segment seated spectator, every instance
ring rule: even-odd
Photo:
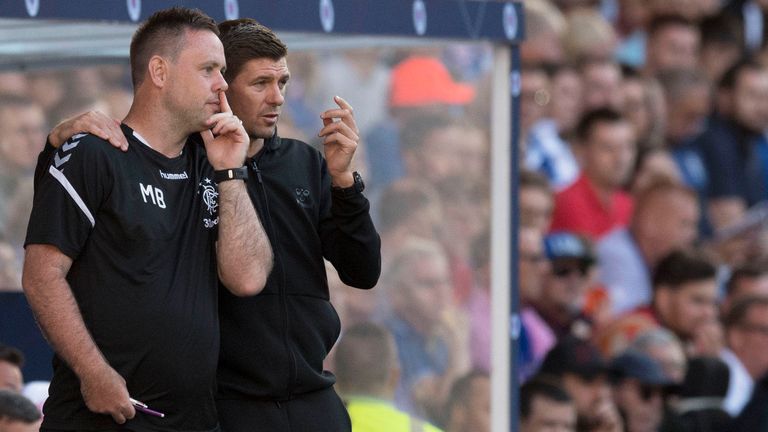
[[[554,194],[548,182],[546,177],[538,173],[526,170],[521,170],[519,174],[519,188],[518,192],[519,208],[520,226],[533,228],[543,234],[547,231],[551,223],[554,204]]]
[[[581,77],[576,69],[567,65],[549,67],[551,94],[551,102],[549,106],[548,114],[532,125],[526,138],[527,144],[525,153],[524,164],[527,169],[539,172],[546,176],[552,186],[556,190],[561,190],[573,183],[578,176],[579,168],[571,146],[571,141],[581,114],[582,96],[582,84]]]
[[[721,303],[721,313],[723,317],[729,314],[731,307],[744,298],[757,296],[762,297],[768,297],[768,257],[763,257],[759,259],[750,261],[736,268],[732,271],[725,288],[725,295]]]
[[[601,331],[601,346],[611,347],[615,343],[612,339],[618,338],[628,344],[643,330],[661,326],[670,330],[683,341],[687,355],[717,355],[722,347],[722,328],[717,320],[716,305],[717,293],[716,270],[713,264],[701,254],[693,251],[674,251],[661,260],[656,267],[652,281],[653,295],[651,306],[638,308],[620,317]]]
[[[679,390],[678,399],[674,405],[675,416],[671,419],[667,428],[663,427],[661,431],[690,432],[706,432],[727,431],[731,423],[731,417],[723,408],[723,401],[728,388],[729,376],[728,368],[722,361],[715,357],[697,357],[690,360],[688,364],[688,372]]]
[[[745,43],[739,20],[729,13],[721,13],[714,16],[706,18],[699,23],[701,37],[700,64],[711,82],[718,82],[729,68],[738,61],[745,51]],[[729,3],[737,3],[732,1]]]
[[[573,400],[564,389],[559,386],[555,381],[542,378],[534,378],[523,384],[520,390],[520,418],[519,432],[532,432],[551,431],[576,432],[576,410]]]
[[[416,430],[427,432],[440,432],[436,427],[397,409],[394,405],[394,398],[400,372],[396,347],[393,338],[383,327],[370,323],[360,323],[348,329],[338,343],[335,357],[337,385],[347,406],[353,429],[357,432],[408,432]]]
[[[600,109],[586,113],[580,122],[578,130],[578,153],[582,162],[582,173],[576,182],[556,195],[551,231],[566,230],[585,235],[592,239],[598,239],[612,230],[626,226],[629,222],[632,212],[632,199],[621,188],[627,182],[633,166],[636,152],[635,135],[629,122],[617,112],[607,109]]]
[[[609,293],[612,312],[618,314],[649,304],[652,296],[651,275],[661,259],[674,250],[692,246],[698,235],[699,209],[695,192],[685,186],[665,181],[661,181],[653,184],[637,195],[634,213],[628,227],[615,230],[604,237],[597,244],[597,251],[600,281],[604,284]]]
[[[605,360],[596,347],[584,340],[571,336],[567,336],[557,343],[546,356],[539,371],[542,376],[551,376],[557,378],[567,392],[574,401],[577,413],[577,431],[622,431],[622,424],[620,416],[611,396],[611,391],[608,381],[608,366]]]
[[[663,70],[676,69],[688,69],[697,67],[699,60],[700,36],[698,27],[691,20],[675,15],[660,15],[653,18],[649,24],[644,71],[647,76],[654,76]]]
[[[519,269],[518,273],[519,281],[520,314],[522,325],[518,353],[520,357],[518,374],[521,382],[533,375],[536,371],[547,353],[556,342],[556,338],[552,330],[534,308],[534,304],[541,298],[544,278],[549,270],[549,264],[543,249],[543,239],[541,233],[531,227],[521,227],[519,234]]]
[[[768,199],[768,185],[766,181],[768,170],[768,141],[764,134],[768,124],[768,68],[748,58],[739,62],[726,72],[718,87],[719,96],[718,111],[710,118],[707,128],[697,140],[709,178],[708,199],[709,220],[716,231],[740,220],[748,208],[761,201]]]
[[[453,384],[446,408],[445,427],[445,432],[490,432],[490,413],[491,401],[490,378],[486,372],[473,371],[460,378]]]
[[[617,37],[613,28],[600,11],[593,9],[579,8],[566,15],[566,30],[563,36],[563,45],[567,61],[575,63],[588,59],[611,59],[617,45]]]
[[[449,395],[450,387],[457,378],[470,369],[470,359],[468,345],[468,326],[464,315],[453,306],[448,262],[445,253],[439,244],[431,241],[414,238],[407,241],[389,260],[383,281],[390,311],[385,320],[386,327],[394,337],[400,359],[401,375],[396,394],[397,407],[424,418],[437,418]]]
[[[623,103],[621,88],[622,77],[622,73],[620,65],[611,59],[587,59],[581,63],[579,69],[582,75],[583,89],[583,112],[586,113],[594,110],[603,109],[621,110]]]
[[[725,409],[734,417],[738,416],[749,400],[753,390],[755,382],[768,373],[768,297],[746,297],[735,302],[725,318],[727,348],[721,352],[720,357],[728,366],[731,378],[724,404]]]
[[[642,152],[663,146],[663,137],[665,130],[668,113],[662,89],[658,81],[653,77],[644,77],[638,71],[624,66],[621,88],[622,96],[621,112],[632,124],[636,131],[638,152]]]
[[[42,417],[40,412],[34,404],[19,393],[12,391],[0,389],[0,431],[5,432],[37,432],[42,422]]]
[[[557,337],[561,338],[569,334],[588,339],[591,335],[591,319],[584,314],[584,308],[587,291],[591,286],[595,278],[595,257],[591,244],[587,239],[568,232],[558,232],[547,236],[544,241],[546,254],[550,262],[551,270],[544,279],[542,294],[535,304],[536,309],[554,332]]]
[[[526,44],[521,45],[520,51],[521,59],[524,63],[548,63],[553,64],[562,62],[564,58],[564,52],[562,44],[562,36],[565,32],[566,24],[565,19],[561,11],[548,0],[529,0],[524,3]]]
[[[656,361],[662,368],[665,374],[671,382],[677,383],[681,383],[685,377],[687,368],[687,359],[681,343],[675,334],[665,328],[660,327],[641,332],[632,342],[628,348],[645,354]]]
[[[16,392],[21,392],[23,385],[23,379],[21,369],[24,363],[24,357],[21,351],[11,346],[0,344],[0,389],[9,390]]]
[[[648,356],[637,351],[628,350],[613,359],[610,364],[611,377],[614,398],[623,418],[626,432],[654,432],[658,430],[662,422],[664,412],[666,387],[672,383],[658,363]]]

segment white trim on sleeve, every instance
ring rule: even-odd
[[[65,177],[63,173],[55,168],[51,165],[49,168],[49,173],[60,183],[75,202],[78,206],[83,212],[90,222],[93,228],[95,226],[95,220],[92,214],[82,199],[66,177]]]

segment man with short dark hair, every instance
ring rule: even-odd
[[[0,343],[0,389],[5,389],[20,392],[23,386],[23,381],[21,369],[24,364],[24,356],[21,351],[13,347]]]
[[[232,114],[225,95],[224,52],[214,20],[196,9],[172,8],[154,13],[135,33],[131,46],[135,101],[120,128],[112,122],[100,135],[75,135],[57,150],[48,146],[38,162],[34,205],[27,234],[23,284],[27,298],[43,331],[56,353],[50,395],[44,406],[44,430],[131,430],[136,432],[179,430],[212,431],[219,430],[214,397],[219,341],[217,276],[234,295],[254,295],[262,289],[272,266],[272,249],[246,192],[244,163],[249,140],[240,120]],[[132,143],[125,153],[116,150],[102,138],[119,137]],[[144,411],[142,402],[165,417]]]
[[[634,164],[636,152],[636,138],[632,125],[619,113],[611,109],[601,108],[586,113],[582,118],[577,129],[577,153],[581,155],[582,173],[576,182],[556,195],[554,213],[551,227],[552,231],[568,230],[588,237],[594,240],[598,239],[613,229],[626,226],[629,222],[633,207],[632,199],[622,188],[628,179]]]
[[[577,414],[578,431],[596,431],[605,432],[622,430],[621,420],[616,406],[611,397],[611,392],[608,380],[608,364],[597,348],[588,341],[570,335],[563,338],[552,348],[544,359],[539,372],[541,376],[549,376],[556,377],[573,400]]]
[[[37,407],[30,401],[22,395],[12,391],[0,389],[0,432],[38,432],[41,421],[41,414]]]
[[[576,432],[576,410],[572,398],[554,380],[550,381],[544,378],[533,378],[520,387],[520,419],[519,432]]]
[[[251,18],[222,22],[220,28],[225,57],[234,59],[225,73],[230,85],[227,94],[233,110],[241,118],[249,140],[246,164],[248,194],[265,226],[266,233],[275,252],[274,265],[261,295],[241,300],[220,289],[221,348],[218,378],[218,408],[223,429],[229,432],[254,430],[332,432],[350,429],[347,412],[333,388],[335,377],[322,369],[323,361],[340,333],[339,319],[329,300],[324,258],[332,263],[344,284],[365,290],[376,285],[380,272],[380,239],[371,220],[362,178],[351,169],[359,138],[352,107],[340,97],[334,99],[338,107],[321,113],[323,127],[319,132],[324,148],[322,153],[301,141],[279,137],[277,127],[290,75],[286,59],[287,48],[271,30]],[[80,123],[85,129],[102,125],[104,117],[101,121]],[[66,127],[76,127],[77,119],[73,119]]]

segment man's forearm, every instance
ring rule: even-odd
[[[219,276],[223,284],[232,292],[237,295],[253,295],[261,291],[265,284],[273,263],[272,249],[262,224],[248,195],[245,182],[238,180],[233,180],[219,183],[219,233],[217,247],[217,260],[219,268]]]

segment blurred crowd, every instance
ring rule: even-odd
[[[768,310],[768,134],[768,0],[524,0],[526,40],[520,52],[520,141],[518,269],[522,329],[518,342],[517,375],[520,381],[520,430],[606,431],[747,431],[768,426]],[[355,164],[363,176],[382,244],[383,273],[378,287],[368,292],[347,288],[328,265],[329,292],[342,322],[342,337],[325,364],[336,376],[356,430],[483,432],[490,424],[490,240],[490,141],[492,48],[486,43],[290,52],[288,61],[292,74],[278,133],[315,143],[322,110],[331,106],[333,95],[341,95],[353,105],[362,140]],[[34,166],[48,129],[66,117],[94,108],[121,120],[132,98],[125,64],[112,64],[66,69],[0,73],[0,288],[19,291],[24,229],[31,206]]]

